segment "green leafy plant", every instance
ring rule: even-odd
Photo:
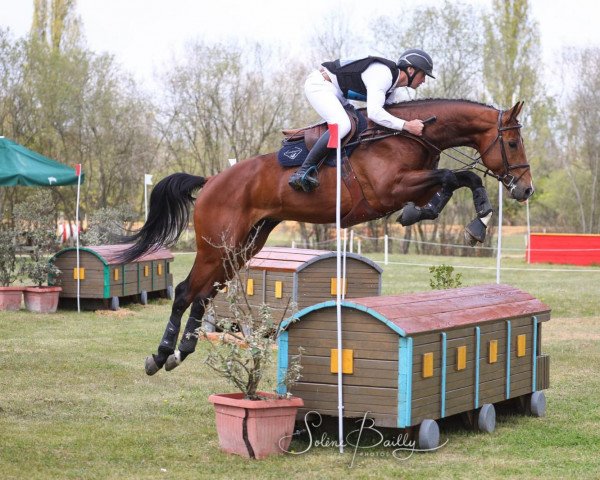
[[[122,207],[107,207],[98,209],[97,211],[90,215],[89,222],[89,226],[86,232],[81,235],[81,241],[83,245],[102,245],[111,244],[120,239],[123,234],[123,227],[125,223],[135,220],[135,215],[130,207],[124,206]]]
[[[220,317],[211,301],[207,309],[205,321],[220,330],[216,343],[210,343],[206,364],[241,392],[248,399],[260,399],[258,389],[266,373],[274,362],[273,350],[281,333],[280,324],[290,309],[290,305],[286,308],[278,322],[274,320],[271,308],[264,303],[258,306],[250,304],[245,288],[248,270],[244,267],[249,259],[250,246],[241,252],[223,246],[227,254],[225,258],[226,268],[233,273],[233,278],[220,287],[228,305],[228,314]],[[286,376],[281,382],[285,387],[285,391],[289,392],[292,385],[300,379],[302,350],[300,347],[298,353],[290,359]],[[200,328],[198,334],[208,339],[208,333]]]
[[[6,287],[11,285],[18,278],[17,267],[17,241],[18,235],[16,230],[9,225],[2,224],[0,227],[0,286]]]
[[[462,285],[462,274],[458,273],[454,274],[454,267],[443,264],[438,266],[432,266],[429,268],[430,276],[430,287],[433,289],[446,289],[457,288]]]
[[[51,255],[56,252],[59,247],[55,224],[55,205],[51,193],[46,189],[38,189],[31,197],[15,206],[15,219],[17,227],[29,247],[29,258],[24,260],[18,272],[33,281],[36,286],[41,287],[48,281],[48,277],[60,274],[60,270],[50,261]]]

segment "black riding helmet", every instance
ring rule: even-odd
[[[429,54],[420,49],[408,49],[401,55],[397,63],[398,67],[405,72],[407,67],[411,66],[418,70],[422,70],[426,75],[432,78],[435,78],[432,73],[433,67],[433,62]],[[412,82],[412,78],[410,78],[409,87]]]

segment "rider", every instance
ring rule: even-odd
[[[425,75],[435,78],[432,74],[433,63],[429,54],[419,49],[409,49],[402,54],[397,63],[384,58],[371,56],[357,60],[337,60],[323,63],[320,68],[309,75],[305,83],[305,93],[309,102],[317,112],[327,123],[338,124],[338,132],[341,139],[350,132],[351,125],[344,107],[349,104],[348,99],[366,101],[368,118],[381,126],[397,130],[404,130],[414,135],[422,136],[423,122],[418,119],[407,121],[393,116],[384,109],[385,104],[395,103],[399,100],[400,87],[409,87],[416,89],[425,81]],[[327,155],[328,129],[317,141],[301,166],[289,179],[289,185],[296,190],[312,191],[320,185],[316,176],[318,163]]]

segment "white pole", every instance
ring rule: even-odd
[[[527,200],[526,203],[527,228],[526,250],[526,256],[527,264],[530,264],[531,244],[530,240],[531,238],[530,236],[531,234],[530,219],[529,200]]]
[[[498,227],[497,250],[496,275],[496,283],[499,284],[500,282],[500,269],[501,259],[502,237],[503,209],[503,187],[502,183],[499,183],[499,189],[498,200],[499,204]]]
[[[361,240],[359,237],[357,240],[357,254],[360,255],[361,255]]]
[[[338,127],[336,124],[331,133],[335,133],[337,142],[336,149],[336,241],[337,245],[336,266],[337,282],[336,287],[336,306],[337,328],[338,366],[338,427],[339,449],[340,453],[344,453],[344,440],[343,418],[344,414],[343,397],[342,348],[342,327],[341,304],[342,281],[341,262],[341,159],[341,148]]]
[[[77,190],[76,203],[76,227],[77,231],[76,240],[76,257],[77,279],[77,289],[76,293],[77,297],[77,310],[79,314],[81,310],[80,305],[80,272],[79,237],[79,207],[80,197],[81,175],[81,164],[78,164],[78,168],[76,170],[78,174]]]
[[[144,177],[144,198],[145,216],[145,220],[147,220],[148,216],[148,211],[147,192],[147,185],[152,185],[152,176],[154,175],[149,174],[145,174]]]
[[[293,240],[292,239],[291,248],[296,248],[296,242]]]
[[[341,299],[344,300],[345,298],[346,284],[347,280],[346,275],[346,263],[347,255],[346,257],[347,247],[347,229],[344,229],[344,235],[343,252],[342,275],[343,282],[341,292]]]
[[[384,235],[384,264],[387,265],[388,265],[388,234]]]
[[[147,185],[145,180],[144,185],[144,200],[145,216],[145,220],[147,220],[148,216],[148,212],[147,193]]]
[[[354,235],[354,233],[352,229],[351,228],[350,233],[349,248],[349,252],[352,253],[353,253]]]

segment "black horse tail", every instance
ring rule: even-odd
[[[175,173],[161,180],[154,188],[151,194],[148,217],[142,228],[133,235],[121,238],[121,243],[134,243],[120,255],[119,261],[124,262],[129,262],[149,252],[155,251],[162,246],[171,246],[176,243],[181,234],[188,224],[189,218],[189,211],[195,199],[192,195],[194,191],[203,187],[208,179],[204,177],[183,173]]]

